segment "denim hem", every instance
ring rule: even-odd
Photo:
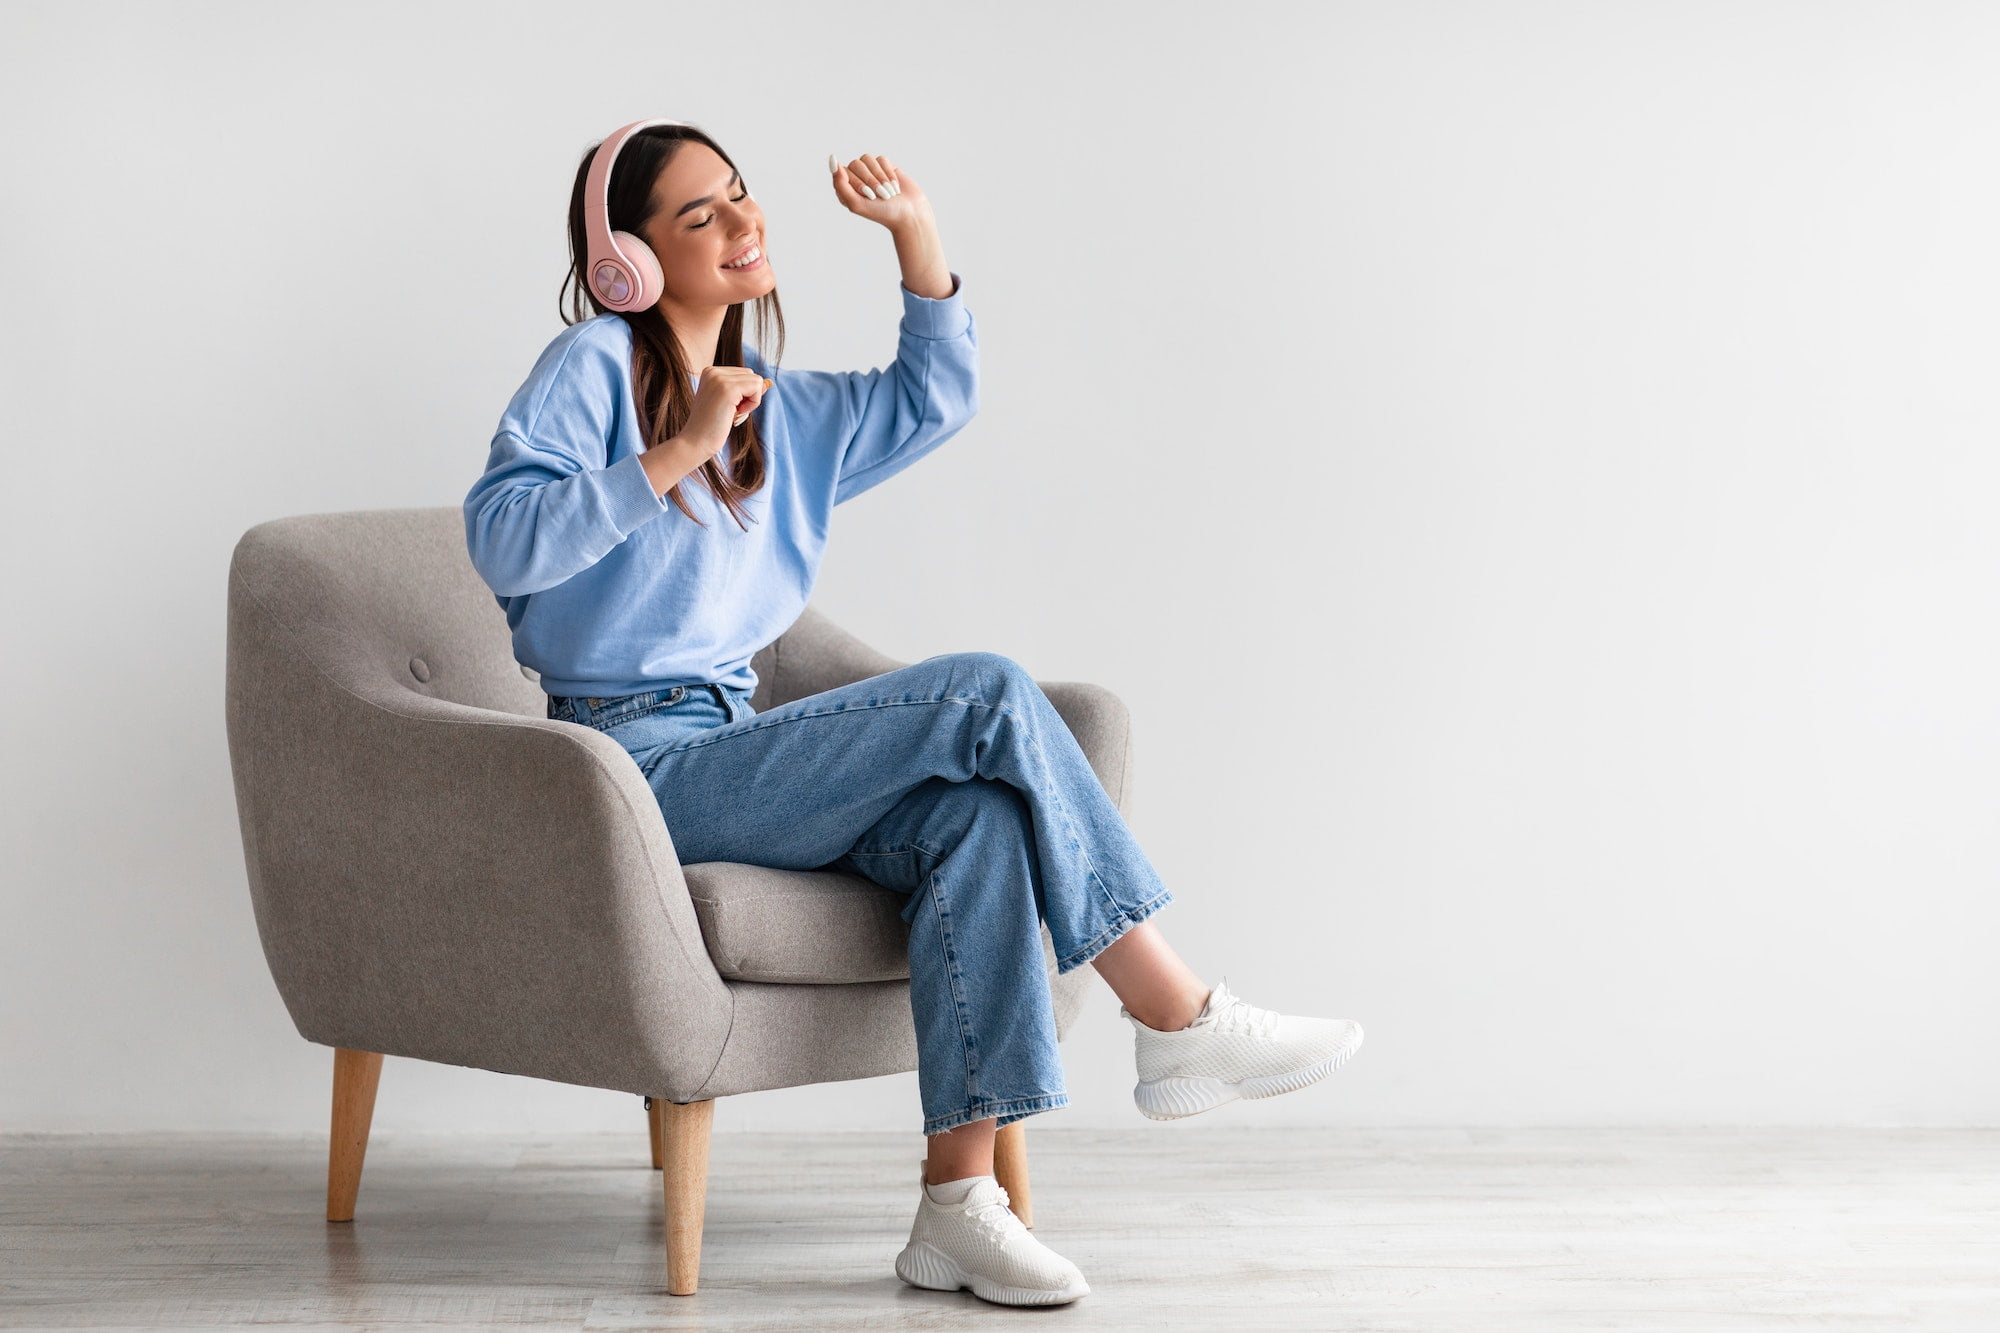
[[[937,1134],[986,1118],[996,1118],[996,1126],[1040,1112],[1069,1106],[1069,1097],[1065,1091],[1038,1096],[999,1101],[980,1100],[963,1110],[925,1119],[923,1131],[926,1136]]]
[[[996,1117],[996,1131],[1018,1121],[1047,1110],[1060,1109],[1068,1104],[1066,1096],[1059,1105],[1054,1107],[1039,1107],[1003,1115]]]
[[[1161,894],[1141,906],[1129,910],[1116,919],[1104,932],[1066,959],[1059,959],[1057,965],[1058,974],[1065,974],[1089,962],[1120,937],[1133,925],[1147,918],[1175,900],[1170,890],[1163,890]]]

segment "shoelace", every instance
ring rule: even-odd
[[[1011,1200],[1002,1186],[997,1200],[991,1199],[962,1209],[963,1215],[972,1220],[982,1233],[996,1241],[1003,1241],[1011,1235],[1025,1229],[1018,1216],[1011,1211]]]
[[[1280,1017],[1276,1011],[1249,1004],[1233,993],[1225,991],[1223,1001],[1211,1018],[1218,1031],[1243,1033],[1266,1038],[1275,1036]]]

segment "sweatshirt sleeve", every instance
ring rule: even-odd
[[[806,403],[829,424],[815,445],[837,451],[837,473],[834,504],[842,503],[894,476],[958,433],[978,410],[977,324],[963,302],[960,274],[952,273],[952,293],[941,299],[924,298],[898,283],[903,305],[896,359],[885,369],[852,372],[780,371],[782,392]]]
[[[498,597],[506,598],[551,588],[595,564],[645,522],[659,516],[669,505],[653,488],[636,453],[607,466],[623,389],[622,370],[609,349],[579,336],[537,367],[511,405],[492,441],[485,470],[469,491],[463,506],[468,551],[475,569]]]

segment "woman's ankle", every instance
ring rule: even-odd
[[[1136,923],[1096,955],[1092,962],[1128,1012],[1145,1025],[1158,1031],[1177,1031],[1190,1025],[1199,1015],[1212,989],[1177,955],[1151,917]]]
[[[1139,1022],[1156,1031],[1166,1032],[1183,1030],[1190,1026],[1201,1013],[1213,989],[1204,985],[1197,990],[1182,994],[1176,1007],[1168,1011],[1141,1012],[1133,1010],[1129,1004],[1125,1007]]]
[[[988,1117],[928,1137],[924,1177],[926,1185],[973,1176],[994,1174],[994,1148],[997,1117]]]

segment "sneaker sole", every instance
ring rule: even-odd
[[[977,1296],[990,1302],[1009,1305],[1045,1305],[1066,1303],[1090,1293],[1089,1285],[1082,1280],[1057,1290],[1012,1287],[996,1283],[982,1275],[966,1272],[946,1254],[924,1241],[910,1241],[897,1257],[894,1265],[896,1274],[906,1283],[923,1289],[949,1291],[968,1288]]]
[[[1234,1084],[1210,1077],[1170,1076],[1137,1082],[1133,1098],[1141,1113],[1154,1120],[1171,1120],[1199,1114],[1238,1099],[1257,1099],[1295,1091],[1325,1079],[1357,1051],[1362,1043],[1362,1032],[1357,1025],[1353,1039],[1322,1060],[1299,1069],[1277,1074],[1251,1077]]]

